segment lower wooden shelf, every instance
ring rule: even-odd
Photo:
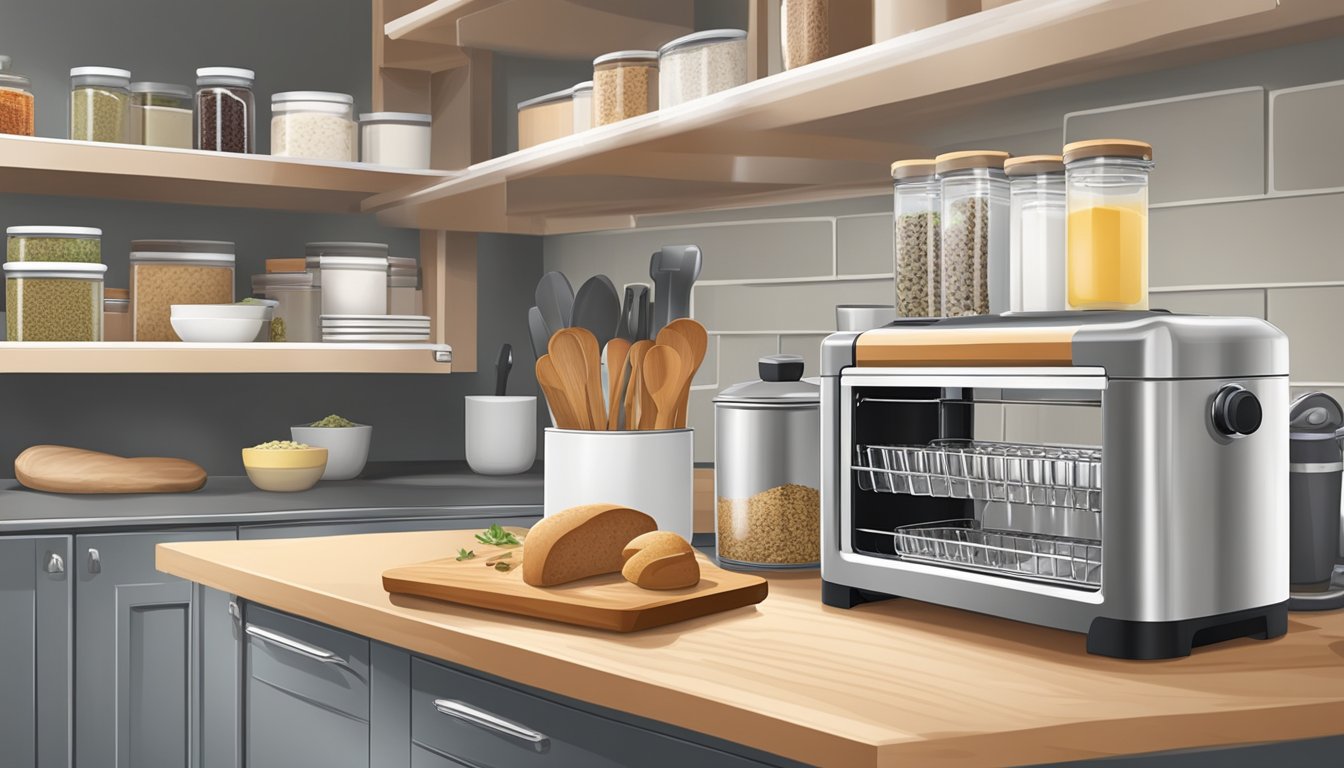
[[[391,344],[279,343],[220,344],[167,342],[0,342],[0,373],[374,373],[389,374],[445,374],[451,372],[452,351],[449,345],[422,343]]]

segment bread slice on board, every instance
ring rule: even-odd
[[[195,491],[204,486],[207,476],[203,468],[188,460],[167,458],[126,458],[104,453],[54,445],[41,445],[28,448],[15,459],[15,478],[26,488],[52,493],[85,494],[174,493]]]
[[[642,588],[657,590],[677,589],[695,586],[700,580],[700,569],[692,546],[676,533],[665,531],[655,531],[638,536],[624,547],[622,555],[626,560],[621,572],[626,580]]]
[[[656,530],[656,524],[652,517],[633,509],[613,504],[595,504],[571,508],[545,518],[531,528],[524,542],[523,581],[529,585],[542,587],[559,585],[591,576],[621,571],[623,563],[622,550],[627,543],[641,534]]]

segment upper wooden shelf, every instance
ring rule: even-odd
[[[155,342],[55,342],[0,342],[0,373],[370,373],[385,374],[443,374],[451,372],[451,348],[441,344],[386,344],[286,343],[218,344]]]
[[[890,161],[929,153],[930,147],[913,137],[936,137],[940,126],[992,118],[994,108],[1022,95],[1139,72],[1168,68],[1332,34],[1344,29],[1344,3],[1331,0],[1020,0],[1014,3],[882,42],[705,98],[473,165],[462,173],[418,190],[378,194],[363,204],[386,224],[405,227],[542,234],[631,226],[637,214],[701,210],[766,203],[808,201],[888,190]],[[421,31],[430,29],[429,9],[497,4],[456,0],[422,8]]]
[[[0,135],[0,192],[81,196],[236,207],[318,212],[358,213],[364,200],[372,195],[422,187],[451,175],[445,172],[392,169],[354,163],[334,163],[271,157],[53,139]]]

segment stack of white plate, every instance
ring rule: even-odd
[[[324,342],[422,342],[430,340],[430,320],[428,316],[418,315],[321,315],[322,338]]]

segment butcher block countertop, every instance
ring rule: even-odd
[[[159,545],[159,570],[398,647],[581,700],[705,733],[806,763],[824,766],[957,766],[1024,765],[1128,754],[1317,737],[1338,733],[1344,720],[1344,612],[1290,615],[1288,636],[1269,642],[1245,639],[1199,649],[1190,658],[1157,662],[1131,662],[1086,655],[1083,636],[905,600],[891,600],[846,611],[822,606],[817,572],[770,574],[770,597],[758,605],[633,634],[621,635],[385,593],[379,577],[389,567],[447,557],[451,531],[280,540],[197,542]]]

